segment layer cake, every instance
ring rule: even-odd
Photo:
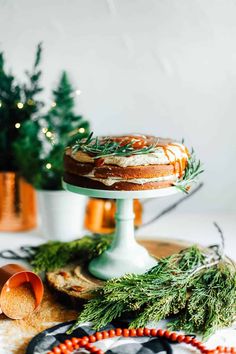
[[[82,187],[89,188],[111,190],[141,190],[163,188],[174,185],[177,180],[182,177],[188,162],[189,154],[187,149],[183,144],[171,139],[165,139],[158,137],[142,135],[123,135],[125,136],[91,137],[83,139],[65,150],[64,163],[65,169],[64,178],[65,182]]]

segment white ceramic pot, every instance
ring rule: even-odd
[[[86,197],[65,191],[37,191],[38,202],[39,220],[41,229],[43,236],[49,240],[70,241],[77,238],[81,237],[84,223],[85,210],[86,204]]]

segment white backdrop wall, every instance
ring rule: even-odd
[[[236,0],[36,0],[0,0],[0,49],[6,53],[8,66],[21,78],[25,69],[31,65],[36,44],[43,40],[44,51],[43,66],[43,83],[46,87],[45,96],[50,101],[49,91],[55,85],[62,69],[68,70],[75,86],[82,90],[77,102],[77,109],[89,119],[95,132],[101,134],[132,132],[153,133],[157,135],[174,137],[180,139],[184,137],[187,144],[193,146],[205,164],[204,189],[181,209],[193,211],[236,211],[236,63]]]

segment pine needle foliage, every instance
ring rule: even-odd
[[[85,137],[89,134],[89,124],[87,120],[84,120],[82,116],[74,113],[75,97],[75,91],[70,81],[66,72],[62,72],[58,85],[53,92],[53,99],[52,106],[46,114],[42,116],[38,116],[37,119],[26,122],[22,127],[20,136],[15,145],[15,153],[21,172],[25,179],[37,189],[42,190],[58,190],[62,189],[61,181],[63,173],[63,158],[65,147],[73,143],[78,136]]]
[[[230,326],[236,319],[236,275],[235,270],[231,264],[221,261],[217,265],[202,272],[195,277],[191,289],[191,295],[188,300],[185,310],[179,314],[178,318],[171,323],[170,323],[169,327],[174,330],[183,329],[187,332],[196,333],[204,333],[204,337],[207,338],[214,333],[217,329]]]
[[[64,266],[75,259],[80,263],[86,262],[104,252],[108,248],[111,243],[112,239],[112,235],[94,235],[90,236],[85,236],[80,239],[68,242],[58,242],[60,241],[49,242],[36,247],[30,247],[30,256],[27,261],[31,264],[35,272],[50,271],[60,268]]]
[[[98,289],[93,293],[94,298],[87,303],[79,316],[76,324],[71,331],[80,323],[88,321],[93,322],[93,327],[97,330],[117,318],[128,315],[131,319],[130,328],[145,327],[149,321],[158,321],[174,315],[178,319],[170,320],[169,327],[176,330],[182,330],[188,333],[202,333],[206,338],[217,329],[230,325],[235,320],[236,310],[236,279],[235,270],[231,263],[226,260],[217,260],[202,252],[196,245],[179,253],[160,260],[158,264],[148,272],[142,275],[136,275],[130,274],[120,278],[107,281],[103,287]]]
[[[222,246],[213,246],[203,250],[196,246],[189,247],[181,252],[159,260],[156,266],[144,274],[140,275],[128,274],[120,278],[115,278],[106,282],[103,286],[92,292],[93,298],[86,304],[75,325],[70,329],[70,333],[82,322],[93,322],[94,329],[98,330],[114,320],[124,317],[131,319],[130,328],[145,327],[149,321],[157,321],[169,318],[168,327],[173,330],[182,330],[188,333],[199,333],[206,339],[218,329],[230,326],[236,321],[236,272],[235,265],[224,254],[223,247],[224,243],[222,230],[215,224],[222,238]],[[62,267],[73,261],[84,264],[101,254],[110,246],[113,239],[113,235],[95,235],[86,236],[81,239],[69,242],[50,242],[29,249],[29,255],[27,259],[36,272],[55,270]]]
[[[42,49],[41,43],[39,43],[36,49],[35,59],[31,70],[25,72],[26,77],[23,83],[20,83],[11,72],[6,70],[4,53],[0,52],[0,171],[17,171],[19,167],[15,158],[14,149],[14,144],[17,140],[23,123],[29,121],[35,113],[39,111],[43,104],[38,98],[38,94],[42,91],[42,87],[40,86],[41,72],[40,68]]]

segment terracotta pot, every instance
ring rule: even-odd
[[[32,186],[25,182],[17,173],[13,172],[0,172],[0,231],[19,231],[28,230],[36,227],[36,195],[35,191]]]

